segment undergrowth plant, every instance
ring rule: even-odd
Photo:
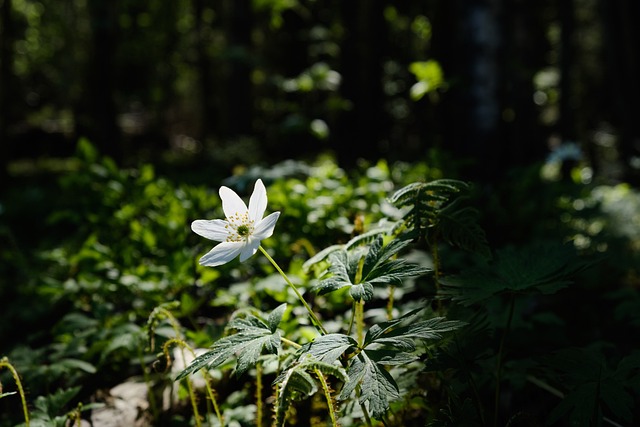
[[[145,383],[147,408],[140,412],[151,425],[238,426],[487,426],[634,425],[640,418],[640,352],[637,345],[640,299],[633,268],[638,240],[610,239],[599,225],[610,223],[612,206],[600,211],[585,189],[581,199],[591,210],[571,211],[572,197],[560,198],[558,208],[567,227],[565,234],[531,217],[531,238],[506,245],[493,245],[494,218],[506,219],[495,202],[479,203],[478,189],[467,182],[446,178],[424,166],[373,164],[348,174],[326,159],[309,166],[295,161],[268,169],[252,169],[225,181],[218,200],[208,188],[173,182],[158,176],[151,166],[122,170],[85,143],[80,143],[78,169],[60,179],[60,195],[36,233],[53,226],[33,259],[25,252],[2,250],[4,271],[20,270],[11,278],[28,278],[12,291],[14,304],[4,305],[2,331],[11,330],[11,324],[52,324],[50,329],[13,340],[0,366],[0,427],[79,424],[105,403],[110,386]],[[602,256],[606,247],[617,250],[613,264]],[[230,186],[243,195],[255,184],[248,206]],[[602,262],[626,273],[622,282]],[[530,191],[525,192],[542,205],[546,195]],[[223,219],[192,221],[200,215]],[[545,218],[552,219],[553,209],[546,205]],[[212,249],[202,237],[219,243]]]
[[[259,243],[272,235],[280,212],[275,212],[262,219],[267,203],[267,193],[262,181],[257,180],[248,208],[235,192],[226,187],[220,188],[225,220],[196,220],[192,225],[193,230],[204,237],[221,242],[199,260],[202,265],[214,267],[227,263],[238,255],[243,262],[259,250],[275,268],[303,306],[316,334],[307,342],[297,342],[283,334],[279,327],[288,308],[285,302],[269,313],[263,313],[256,309],[242,309],[233,315],[226,328],[227,334],[215,342],[208,351],[198,357],[178,375],[177,381],[187,377],[193,372],[220,367],[230,359],[235,359],[234,375],[241,376],[251,369],[272,359],[277,366],[274,388],[274,426],[285,426],[289,408],[298,400],[307,398],[319,391],[324,394],[328,417],[334,427],[339,423],[336,399],[347,413],[354,412],[354,403],[364,423],[373,425],[372,418],[386,424],[399,422],[389,412],[391,402],[399,399],[406,390],[401,390],[393,374],[399,370],[417,369],[413,364],[423,355],[446,342],[446,337],[465,323],[458,321],[449,321],[428,309],[426,300],[421,302],[422,307],[399,314],[392,306],[387,306],[385,320],[367,323],[365,319],[365,305],[375,302],[375,288],[391,289],[402,285],[404,281],[429,274],[432,270],[406,261],[400,255],[411,243],[410,237],[405,231],[407,221],[400,220],[389,226],[356,236],[344,245],[335,245],[321,251],[305,263],[305,268],[317,270],[318,278],[312,288],[319,296],[337,292],[347,301],[352,301],[347,323],[334,322],[331,327],[327,327],[294,284],[273,258]]]

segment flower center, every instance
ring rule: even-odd
[[[228,232],[228,235],[226,241],[231,242],[235,242],[246,241],[254,231],[254,222],[248,218],[248,212],[246,212],[241,214],[237,213],[227,219],[228,224],[224,225]]]
[[[236,230],[239,236],[244,237],[248,235],[249,233],[249,228],[246,224],[242,224],[238,226]]]

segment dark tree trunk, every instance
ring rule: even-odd
[[[206,4],[206,0],[193,0],[193,7],[195,40],[195,46],[197,58],[196,63],[199,81],[199,98],[196,102],[196,107],[198,111],[197,126],[198,124],[197,138],[201,140],[205,140],[213,136],[214,130],[216,128],[214,118],[217,116],[214,101],[214,94],[211,71],[212,70],[210,57],[207,51],[207,41],[205,37],[205,31],[203,19]]]
[[[115,90],[115,63],[117,8],[116,0],[89,0],[88,5],[92,35],[92,49],[86,75],[86,91],[76,113],[77,121],[77,127],[76,131],[79,135],[88,137],[98,148],[102,154],[109,156],[120,162],[123,157],[123,147],[117,123],[114,94]]]
[[[359,158],[376,159],[382,154],[382,145],[388,136],[384,108],[384,97],[382,89],[382,74],[387,30],[384,15],[385,2],[381,0],[354,0],[341,3],[346,36],[341,50],[342,96],[351,103],[351,109],[342,115],[333,144],[339,163],[345,167],[354,166]]]
[[[464,159],[470,165],[461,172],[464,178],[476,181],[497,181],[504,166],[502,148],[498,142],[498,129],[500,118],[500,106],[498,96],[498,65],[497,61],[499,37],[499,29],[492,0],[466,0],[457,2],[443,2],[438,11],[438,17],[434,18],[433,39],[434,55],[442,64],[446,79],[449,83],[449,90],[443,97],[440,110],[443,136],[443,148],[453,153],[460,159]]]
[[[622,0],[616,1],[602,0],[600,4],[604,23],[604,42],[603,51],[605,66],[605,80],[609,96],[606,100],[603,109],[609,112],[608,118],[619,133],[619,152],[623,167],[622,179],[635,185],[640,185],[640,169],[629,164],[634,159],[640,158],[640,116],[637,112],[640,98],[640,83],[638,79],[640,75],[640,31],[637,26],[640,19],[640,3],[636,0]]]
[[[13,96],[14,87],[13,80],[13,42],[14,38],[12,22],[12,4],[11,0],[3,0],[0,10],[0,114],[0,188],[4,187],[7,183],[8,173],[7,169],[9,157],[9,145],[8,138],[9,134],[8,127],[11,122],[13,109],[11,107],[11,99],[15,99]]]
[[[577,137],[575,110],[575,94],[573,88],[574,83],[575,51],[574,41],[575,31],[575,21],[573,0],[561,0],[558,5],[558,13],[561,26],[560,59],[560,115],[558,124],[559,132],[562,141],[575,141]]]
[[[252,42],[251,37],[253,24],[251,0],[229,0],[226,5],[226,21],[228,26],[224,29],[227,36],[227,48],[226,55],[228,65],[223,91],[224,106],[220,109],[221,117],[221,127],[226,138],[233,138],[252,134],[253,106],[251,75],[253,69]]]
[[[547,152],[547,136],[543,131],[539,118],[539,112],[534,102],[534,78],[536,73],[545,66],[545,55],[549,50],[545,35],[546,27],[542,18],[545,12],[545,1],[532,4],[525,1],[500,0],[499,14],[501,25],[499,66],[500,104],[499,137],[496,142],[499,146],[497,153],[501,170],[505,171],[510,168],[529,165],[543,159]],[[572,129],[573,121],[571,116],[567,116],[568,123]]]

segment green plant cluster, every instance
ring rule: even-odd
[[[628,188],[598,186],[553,196],[554,211],[563,225],[551,230],[545,218],[530,227],[536,234],[521,242],[494,247],[490,233],[496,200],[486,201],[473,184],[443,177],[441,171],[423,164],[365,164],[355,171],[345,172],[327,157],[312,164],[291,161],[266,169],[254,168],[223,182],[224,177],[212,176],[213,186],[186,184],[161,176],[149,165],[126,170],[99,156],[88,142],[82,141],[72,170],[51,185],[57,192],[30,235],[18,226],[19,209],[0,211],[3,267],[0,294],[3,300],[0,375],[0,426],[74,424],[109,405],[103,395],[116,385],[131,381],[147,385],[145,417],[150,425],[383,425],[387,426],[580,425],[633,425],[640,420],[640,352],[637,341],[640,299],[634,262],[638,260],[637,236],[615,216],[629,214],[628,204],[615,197]],[[230,185],[242,194],[258,176],[267,184],[270,211],[282,211],[274,235],[263,242],[265,254],[213,268],[198,266],[197,259],[211,247],[188,229],[192,219],[223,217],[216,183]],[[311,317],[290,288],[299,290],[317,317]],[[28,329],[20,335],[11,333],[17,321]],[[625,255],[610,262],[606,249]],[[280,264],[291,285],[273,268]],[[612,236],[603,231],[616,224]]]

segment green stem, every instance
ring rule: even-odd
[[[262,427],[263,412],[262,391],[262,366],[261,362],[256,362],[256,403],[257,407],[256,414],[256,427]]]
[[[281,336],[280,339],[283,343],[287,344],[297,349],[301,347],[301,345],[284,337]]]
[[[18,373],[13,366],[5,356],[0,361],[0,368],[5,367],[10,371],[13,377],[19,392],[21,399],[25,422],[26,427],[29,427],[30,423],[29,418],[29,413],[27,407],[26,398]]]
[[[260,250],[276,269],[285,280],[286,282],[294,292],[300,301],[307,310],[314,326],[324,335],[328,334],[326,330],[311,308],[303,297],[300,293],[297,288],[290,280],[284,272],[275,261],[262,246],[258,246]]]
[[[360,346],[364,345],[363,344],[364,338],[364,301],[360,300],[355,303],[356,313],[356,324],[357,340]]]
[[[336,427],[338,426],[335,409],[333,400],[331,396],[331,391],[327,383],[326,379],[322,373],[318,368],[315,368],[314,371],[320,382],[326,399],[330,417],[332,427]]]
[[[393,318],[394,295],[395,288],[394,284],[389,287],[389,298],[388,300],[386,309],[387,313],[387,320],[392,320]]]
[[[363,402],[359,402],[360,405],[364,415],[367,425],[367,426],[372,427],[373,425],[369,414],[365,404]]]
[[[505,342],[510,329],[515,307],[515,296],[511,294],[510,300],[508,317],[504,332],[501,339],[497,356],[496,369],[496,386],[495,391],[494,414],[494,426],[498,426],[499,406],[501,382],[501,377],[504,353]]]
[[[442,315],[442,302],[438,295],[440,292],[440,260],[437,241],[437,234],[433,236],[433,242],[430,246],[433,260],[434,270],[434,276],[436,292],[436,297],[437,311],[439,315]]]
[[[352,313],[348,328],[347,335],[350,336],[352,332],[355,318],[356,316],[356,307],[357,303],[354,299],[352,306]]]

